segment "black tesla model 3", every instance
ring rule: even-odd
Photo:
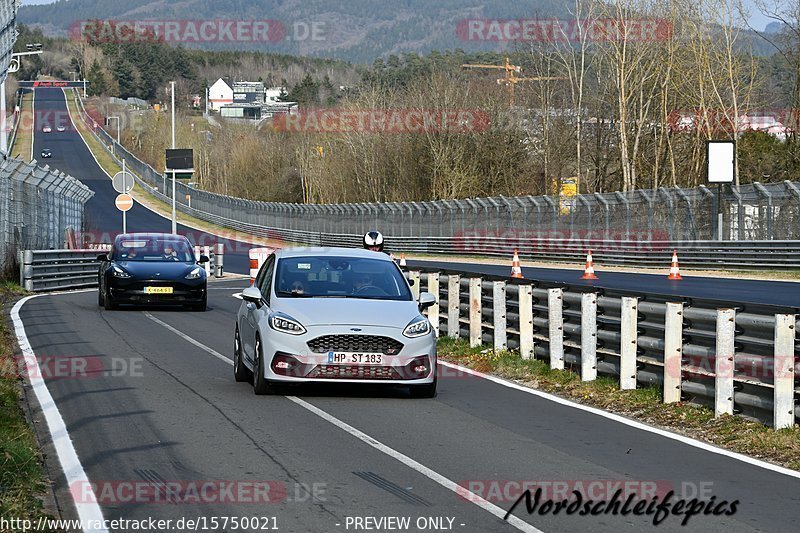
[[[155,233],[130,233],[116,236],[111,252],[97,256],[101,262],[98,278],[99,285],[98,304],[109,310],[117,309],[120,304],[149,305],[176,305],[187,306],[194,310],[205,311],[207,306],[207,277],[202,263],[208,262],[208,257],[202,256],[196,260],[191,244],[185,236]]]

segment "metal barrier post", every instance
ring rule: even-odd
[[[664,403],[670,403],[679,402],[681,398],[681,374],[683,323],[683,303],[666,303],[664,352],[663,397]]]
[[[460,275],[448,275],[448,336],[455,339],[459,338],[460,332],[459,315],[460,293]]]
[[[733,381],[735,347],[734,343],[735,331],[735,309],[717,309],[716,336],[715,375],[715,417],[725,414],[732,415],[734,406],[734,379]]]
[[[549,343],[550,369],[564,369],[563,330],[563,292],[561,288],[548,289],[548,309]]]
[[[224,275],[224,254],[225,248],[224,243],[218,243],[214,246],[216,247],[215,260],[215,272],[214,274],[216,278],[222,278]]]
[[[33,250],[25,250],[24,253],[23,276],[21,283],[24,288],[28,291],[33,291]]]
[[[625,390],[636,389],[637,381],[637,298],[631,297],[622,297],[621,318],[620,365],[620,389]]]
[[[440,323],[439,316],[440,312],[439,293],[439,272],[428,273],[427,291],[435,296],[436,300],[435,303],[426,310],[428,319],[438,338]]]
[[[796,316],[792,314],[775,314],[774,355],[773,367],[774,375],[774,429],[793,428],[795,419],[794,408],[794,385],[795,363],[794,353],[795,347],[795,328]]]
[[[503,351],[507,350],[506,296],[506,281],[495,281],[493,284],[493,319],[494,333],[493,338],[494,342],[493,345],[495,351]]]
[[[476,347],[482,345],[482,304],[481,300],[482,292],[482,278],[470,278],[469,283],[469,320],[470,342],[470,347]]]
[[[582,293],[581,312],[582,312],[581,325],[581,375],[582,381],[592,381],[596,379],[597,375],[597,359],[596,355],[597,339],[597,324],[596,320],[597,310],[597,293]]]
[[[519,294],[518,298],[519,314],[519,333],[520,353],[522,359],[529,360],[534,358],[533,323],[533,297],[532,293],[533,289],[532,285],[527,284],[525,285],[519,285]]]
[[[413,282],[411,285],[411,291],[415,300],[418,300],[420,295],[420,271],[409,271],[409,279]]]
[[[203,255],[204,255],[210,259],[210,248],[208,245],[204,245],[206,246],[203,246]],[[211,267],[210,262],[202,263],[207,275],[209,275]]]

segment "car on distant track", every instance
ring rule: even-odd
[[[52,130],[50,126],[49,125],[45,125],[42,130],[44,134],[45,133],[50,133]]]
[[[341,248],[299,248],[277,250],[265,260],[252,286],[243,291],[234,334],[234,376],[236,381],[252,381],[255,394],[274,394],[276,384],[322,382],[400,385],[409,387],[412,397],[434,397],[436,393],[436,333],[422,311],[436,302],[435,295],[424,293],[415,299],[409,283],[398,266],[385,254],[368,250]]]
[[[46,149],[42,149],[41,153],[41,157],[44,158],[50,158],[52,157],[52,153],[50,149],[44,148]]]
[[[205,311],[207,307],[207,275],[202,263],[208,262],[208,257],[202,256],[196,261],[191,244],[185,236],[159,233],[129,233],[116,236],[110,252],[98,255],[100,263],[98,274],[98,304],[108,310],[117,309],[120,304],[149,305],[176,305],[187,306],[194,310]]]
[[[56,128],[58,132],[64,132],[66,131],[66,127],[62,125],[60,125]]]

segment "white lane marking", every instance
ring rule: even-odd
[[[19,315],[22,306],[28,301],[42,295],[33,295],[24,298],[17,302],[12,309],[11,314],[16,336],[25,361],[28,378],[46,421],[55,450],[80,520],[85,524],[102,526],[104,522],[103,515],[92,488],[67,431],[66,425],[46,384],[35,354],[27,337],[23,323]],[[89,501],[78,501],[75,497],[77,492],[83,493],[87,490],[92,491],[91,497],[81,498]],[[101,527],[97,529],[83,529],[87,533],[108,533],[107,529]],[[80,487],[80,491],[73,492],[73,487]]]
[[[446,477],[386,445],[324,411],[301,399],[293,396],[285,396],[291,401],[350,434],[375,449],[395,459],[428,478],[455,493],[460,497],[491,513],[502,520],[506,513],[503,509],[491,503]],[[204,345],[168,324],[154,317],[150,313],[144,312],[146,316],[187,341],[228,364],[233,366],[233,361],[216,351]],[[519,530],[528,533],[543,533],[542,531],[512,515],[505,521]]]
[[[707,443],[657,428],[593,407],[581,404],[544,392],[477,371],[455,364],[444,361],[438,360],[439,364],[454,369],[491,381],[497,384],[545,399],[562,405],[580,410],[612,420],[629,426],[683,443],[687,445],[736,460],[761,468],[800,479],[800,472],[754,458],[735,452],[723,449]]]
[[[348,433],[375,449],[393,458],[470,502],[494,515],[502,520],[506,514],[505,510],[491,503],[435,471],[386,445],[302,399],[292,396],[285,396],[291,401]],[[505,521],[520,531],[532,533],[542,533],[540,530],[511,514]]]
[[[233,364],[232,360],[199,342],[170,325],[153,316],[150,312],[144,312],[144,315],[149,319],[162,326],[192,344],[202,349],[208,353],[229,364]]]
[[[240,292],[238,292],[231,295],[232,297],[241,300],[243,300],[242,293]]]

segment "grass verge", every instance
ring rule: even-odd
[[[4,320],[0,320],[0,517],[37,521],[40,516],[48,516],[43,507],[41,497],[47,488],[42,456],[34,433],[26,419],[20,404],[20,385],[18,375],[18,361],[13,348],[15,341]],[[5,318],[6,309],[16,298],[24,293],[20,287],[8,282],[0,282],[0,310]]]
[[[67,94],[67,104],[68,110],[76,127],[100,165],[106,173],[112,176],[121,171],[121,167],[105,148],[102,143],[90,132],[88,127],[81,119],[77,110],[77,105],[71,95]],[[276,243],[267,239],[236,231],[204,221],[195,217],[178,212],[176,216],[178,223],[204,231],[238,241],[246,241],[259,244],[270,245],[274,247],[287,245],[287,243]],[[135,187],[131,194],[137,202],[167,218],[171,218],[171,206],[157,199],[147,191],[143,191],[141,187]]]
[[[592,382],[582,382],[578,374],[568,370],[551,370],[548,364],[540,360],[522,360],[517,352],[494,352],[486,346],[470,348],[467,341],[443,338],[438,341],[438,354],[440,359],[510,380],[522,385],[622,415],[730,450],[800,471],[800,427],[775,431],[757,422],[730,415],[715,418],[713,409],[685,403],[665,404],[661,403],[662,393],[660,387],[650,387],[627,391],[619,390],[617,380],[602,377]]]
[[[14,143],[11,150],[12,157],[18,159],[29,162],[31,159],[33,136],[33,112],[32,108],[33,96],[33,92],[26,94],[22,101],[19,116],[21,120]]]

